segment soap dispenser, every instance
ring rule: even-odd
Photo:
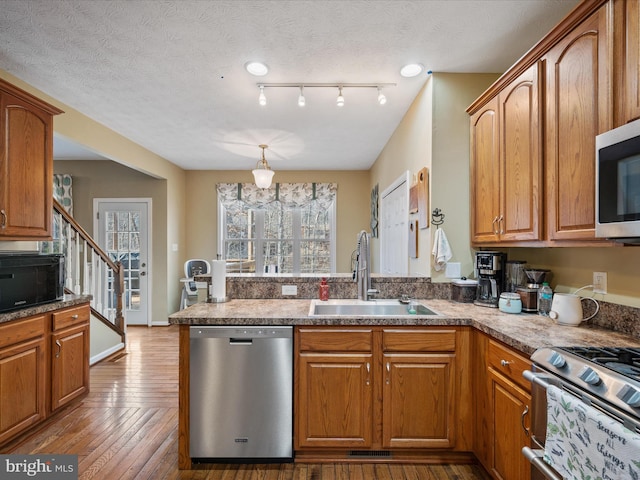
[[[319,297],[321,301],[327,301],[329,298],[329,286],[327,283],[327,279],[323,277],[320,285],[319,288]]]

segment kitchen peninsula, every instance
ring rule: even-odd
[[[516,436],[515,445],[523,435],[520,425],[520,414],[511,422],[513,427],[496,435],[488,385],[495,376],[502,387],[517,392],[524,403],[529,400],[526,383],[521,372],[530,367],[529,355],[538,348],[551,345],[640,346],[640,339],[591,326],[575,328],[559,326],[550,319],[536,315],[503,313],[498,310],[440,299],[420,301],[439,315],[427,317],[403,315],[380,318],[310,316],[312,299],[235,299],[225,303],[199,303],[170,316],[169,323],[180,325],[180,384],[179,465],[182,470],[192,467],[189,452],[189,327],[197,325],[289,325],[294,327],[294,442],[296,461],[314,460],[349,461],[350,455],[359,454],[360,461],[370,451],[373,462],[380,453],[386,461],[421,462],[472,462],[478,460],[490,471],[499,469],[491,463],[497,436]],[[325,365],[333,365],[335,370],[346,366],[346,357],[364,387],[352,387],[358,392],[354,398],[345,399],[334,393],[347,391],[342,385],[328,393],[331,398],[317,399],[307,393],[314,390],[312,370],[318,371]],[[343,438],[317,436],[324,426],[311,423],[315,417],[324,418],[321,404],[324,400],[341,405],[353,415],[360,415],[357,422],[364,429],[356,435],[349,431]],[[518,472],[528,464],[518,451],[513,453],[510,478],[517,478]],[[419,398],[421,404],[416,408],[411,401]],[[513,408],[522,412],[521,405],[516,403]],[[420,386],[429,383],[429,389]]]

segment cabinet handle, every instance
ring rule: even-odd
[[[5,229],[7,224],[7,217],[6,213],[4,209],[1,209],[0,212],[1,219],[0,222],[0,228]]]
[[[504,219],[503,215],[500,215],[498,220],[499,230],[500,235],[503,235],[504,233]]]
[[[61,350],[62,346],[59,340],[56,340],[55,343],[58,346],[58,350],[55,356],[57,358],[59,358],[61,353]]]
[[[368,361],[366,364],[367,376],[366,381],[366,385],[370,385],[370,364]]]
[[[525,417],[528,415],[529,411],[529,407],[527,404],[521,416],[521,425],[527,437],[530,435],[529,429],[525,425]]]
[[[495,225],[497,221],[498,223],[499,217],[500,216],[495,216],[492,222],[492,225],[493,233],[497,235],[499,233]]]
[[[386,365],[387,375],[386,380],[386,384],[389,385],[390,383],[390,362],[387,362]]]
[[[79,315],[77,314],[73,314],[71,318],[75,320],[79,318]]]
[[[515,362],[511,361],[510,361],[502,359],[500,362],[500,364],[504,367],[506,367]]]

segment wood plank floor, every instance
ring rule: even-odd
[[[194,470],[179,471],[177,430],[178,420],[178,327],[128,327],[129,343],[127,352],[91,367],[91,393],[78,405],[68,409],[34,434],[1,452],[27,454],[45,453],[78,455],[80,479],[162,480],[166,479],[205,480],[430,480],[440,479],[471,480],[489,480],[482,467],[472,465],[330,464],[222,465],[196,465]]]

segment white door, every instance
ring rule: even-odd
[[[96,198],[94,202],[94,212],[97,212],[94,225],[94,235],[99,245],[108,255],[111,260],[121,262],[124,271],[125,294],[123,299],[125,320],[127,325],[151,325],[150,308],[149,309],[151,291],[149,287],[151,270],[149,262],[150,256],[149,236],[151,212],[151,199],[102,199]]]
[[[409,172],[400,177],[381,193],[380,216],[380,257],[381,273],[399,276],[408,276],[409,254],[408,242],[409,240],[408,231],[409,219],[408,215],[409,195]]]

